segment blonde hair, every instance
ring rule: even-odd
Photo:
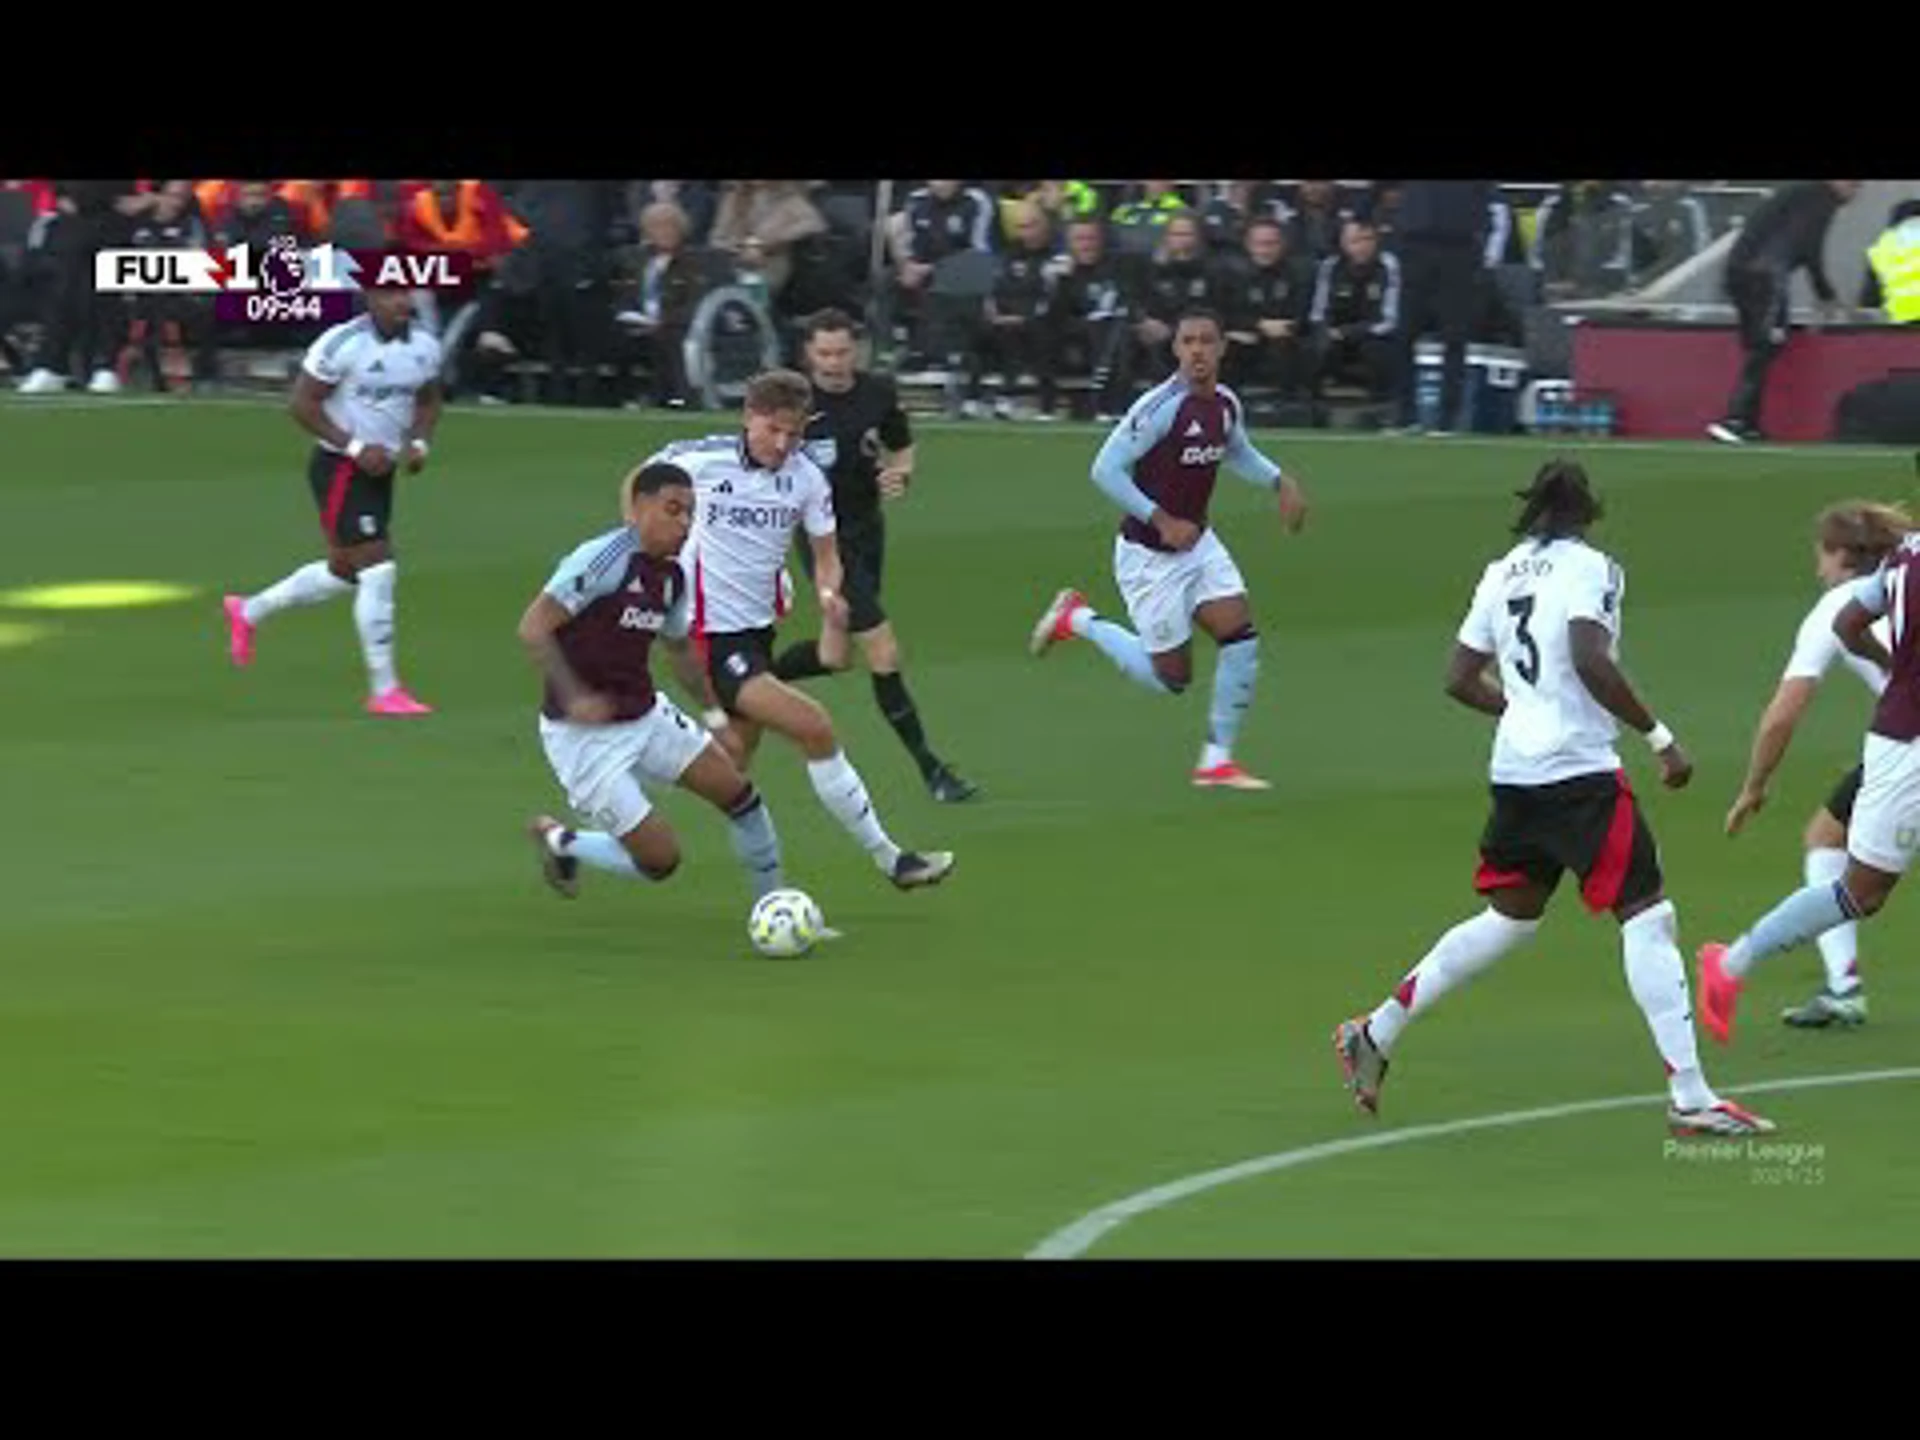
[[[745,395],[745,407],[748,411],[761,414],[776,414],[797,411],[804,414],[812,405],[812,386],[806,376],[790,369],[775,369],[756,376],[748,384]]]
[[[1902,506],[1887,503],[1853,500],[1831,505],[1821,512],[1816,521],[1817,542],[1826,550],[1844,552],[1850,567],[1855,573],[1864,573],[1877,567],[1915,528],[1915,523]]]

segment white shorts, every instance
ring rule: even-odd
[[[1212,529],[1208,529],[1192,549],[1185,552],[1160,552],[1127,539],[1124,534],[1116,536],[1113,561],[1115,581],[1127,607],[1133,626],[1150,654],[1176,650],[1191,638],[1191,615],[1202,603],[1246,594],[1246,585],[1228,550]]]
[[[1889,874],[1904,874],[1912,862],[1920,836],[1920,742],[1900,742],[1870,733],[1864,743],[1863,778],[1848,828],[1848,853],[1859,862]]]
[[[641,824],[653,808],[643,784],[674,785],[711,740],[709,733],[661,693],[650,711],[640,719],[606,725],[583,725],[539,716],[540,737],[555,775],[566,792],[570,806],[585,822],[622,837]]]

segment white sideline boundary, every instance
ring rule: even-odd
[[[1094,1210],[1047,1236],[1023,1257],[1030,1260],[1079,1258],[1107,1235],[1129,1221],[1230,1183],[1353,1153],[1487,1129],[1512,1127],[1596,1112],[1668,1103],[1669,1095],[1663,1093],[1605,1098],[1383,1131],[1283,1151],[1185,1177],[1137,1193]],[[1742,1095],[1920,1078],[1920,1066],[1847,1073],[1795,1077],[1731,1087],[1720,1093]]]
[[[1437,452],[1461,448],[1546,448],[1563,451],[1750,454],[1808,459],[1859,458],[1908,458],[1916,454],[1912,447],[1855,445],[1835,442],[1772,443],[1726,446],[1703,436],[1698,440],[1638,440],[1604,437],[1513,435],[1457,435],[1442,439],[1353,431],[1256,428],[1253,433],[1283,445],[1378,444],[1430,448]],[[0,391],[0,415],[118,409],[171,409],[183,412],[219,408],[285,410],[283,397],[207,396],[186,399],[158,396],[20,396]],[[731,424],[737,412],[636,411],[533,405],[482,406],[459,401],[443,410],[442,426],[451,418],[569,419],[587,423],[614,421]],[[1060,421],[1050,424],[913,417],[915,431],[1037,436],[1053,433],[1105,436],[1113,427],[1092,422]]]

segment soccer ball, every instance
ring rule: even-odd
[[[771,891],[755,904],[749,919],[749,937],[754,947],[761,955],[773,958],[796,958],[809,952],[819,939],[825,923],[820,909],[811,897],[795,888]]]

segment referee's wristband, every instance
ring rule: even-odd
[[[350,439],[345,448],[345,455],[350,459],[357,459],[366,447],[366,442],[358,436]]]
[[[1656,754],[1662,753],[1674,744],[1674,735],[1664,724],[1656,721],[1653,727],[1645,736],[1650,749]]]

